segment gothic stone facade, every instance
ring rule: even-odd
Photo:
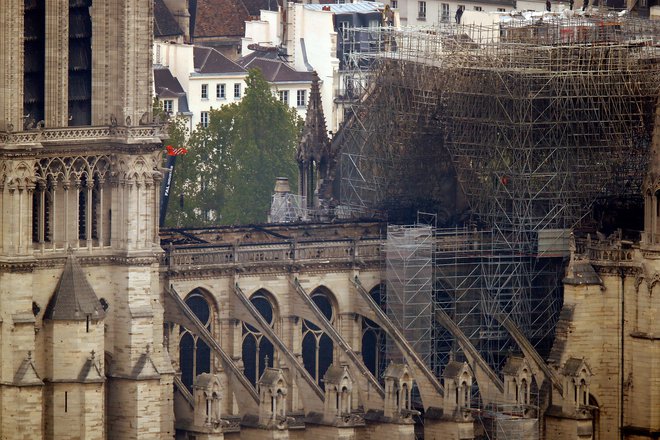
[[[152,2],[144,0],[33,0],[4,0],[0,9],[0,352],[0,439],[100,439],[223,438],[260,439],[413,438],[414,409],[410,392],[414,381],[420,390],[427,439],[465,439],[480,435],[469,406],[469,386],[477,380],[483,402],[522,407],[520,427],[533,438],[570,439],[657,438],[660,428],[658,289],[658,213],[657,154],[653,158],[646,189],[646,230],[641,244],[616,239],[578,244],[565,279],[565,303],[551,360],[546,364],[523,339],[517,340],[524,357],[510,360],[503,372],[492,372],[469,343],[447,320],[468,362],[450,361],[438,379],[429,371],[375,302],[382,278],[379,224],[305,225],[298,228],[236,228],[158,233],[161,133],[151,117]],[[383,367],[376,350],[384,332],[394,340],[406,363]],[[535,381],[545,398],[537,414],[527,410],[530,381]],[[660,145],[657,129],[654,149]]]

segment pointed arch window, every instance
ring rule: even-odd
[[[382,328],[372,321],[363,317],[362,322],[362,355],[364,363],[378,381],[382,381],[382,376],[387,366],[385,353],[386,347],[386,335]],[[376,303],[385,311],[385,298],[384,285],[380,285],[371,290],[370,294]]]
[[[52,233],[51,228],[52,223],[51,220],[52,204],[53,196],[51,179],[46,182],[42,181],[38,183],[33,193],[32,212],[32,239],[34,243],[43,243],[50,242]]]
[[[45,102],[44,95],[45,73],[44,69],[45,63],[45,0],[24,0],[24,51],[23,102],[23,113],[25,117],[24,129],[34,129],[38,122],[44,119],[44,110]]]
[[[243,325],[243,333],[242,352],[244,367],[244,374],[255,386],[263,373],[264,369],[273,365],[274,347],[270,340],[263,335],[258,329],[244,322]],[[262,291],[258,291],[249,299],[267,323],[272,327],[274,326],[275,318],[274,308],[266,293]]]
[[[69,0],[69,52],[68,98],[69,126],[91,125],[92,71],[92,23],[89,11],[92,5],[92,0]]]
[[[181,379],[188,389],[192,392],[192,386],[195,379],[199,374],[211,372],[211,352],[210,348],[203,340],[186,329],[182,327],[180,335],[179,353],[180,359]],[[186,303],[204,326],[213,334],[212,329],[213,315],[212,310],[207,300],[199,290],[195,290],[188,295],[185,300]]]
[[[333,343],[329,336],[322,331],[318,326],[306,320],[303,320],[302,327],[302,348],[303,362],[306,369],[323,390],[325,385],[322,380],[328,368],[333,362]],[[330,323],[334,323],[334,311],[329,296],[323,291],[318,291],[312,294],[311,298]]]

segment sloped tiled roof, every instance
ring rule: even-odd
[[[280,0],[242,0],[243,3],[248,11],[249,15],[253,17],[260,17],[260,11],[263,10],[278,11],[278,3],[280,3]]]
[[[284,62],[279,60],[275,60],[257,57],[254,57],[245,61],[239,59],[239,64],[248,69],[258,68],[261,71],[267,81],[275,83],[280,82],[311,82],[313,78],[313,72],[303,72],[297,71]]]
[[[214,73],[242,73],[247,71],[244,68],[223,55],[214,48],[195,46],[194,49],[194,68],[197,73],[213,74]]]
[[[278,0],[197,0],[195,9],[191,12],[194,16],[191,21],[193,23],[192,38],[225,37],[243,37],[245,30],[245,21],[258,18],[261,10],[277,10]]]
[[[160,37],[175,36],[184,34],[170,10],[168,9],[163,0],[154,0],[154,37]]]
[[[164,67],[154,67],[154,85],[156,93],[159,97],[177,97],[186,94],[177,78],[174,77],[169,69]]]
[[[73,254],[68,255],[62,274],[45,312],[44,319],[57,320],[86,320],[88,315],[91,319],[100,319],[104,317],[104,311],[94,291]]]
[[[250,17],[247,9],[241,0],[198,0],[195,11],[194,26],[192,33],[193,38],[208,37],[240,37],[244,35],[245,27],[244,22]]]

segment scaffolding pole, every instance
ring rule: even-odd
[[[441,306],[456,322],[493,367],[499,369],[515,344],[493,315],[502,314],[513,320],[542,355],[550,350],[561,303],[561,279],[569,232],[586,219],[598,199],[638,200],[651,138],[655,103],[660,91],[660,23],[610,14],[572,18],[544,16],[543,20],[513,20],[491,26],[444,25],[411,29],[376,28],[347,30],[340,35],[344,56],[340,61],[346,94],[346,120],[337,136],[341,136],[341,204],[349,210],[383,210],[396,217],[396,209],[423,209],[437,214],[439,227],[431,232],[433,244],[426,255],[427,238],[418,229],[394,228],[387,241],[387,311],[436,372],[458,348],[450,333],[432,324],[432,308]],[[460,198],[467,200],[469,215],[460,216]],[[507,425],[523,427],[513,419],[491,417]]]

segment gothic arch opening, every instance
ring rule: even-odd
[[[44,119],[45,91],[45,0],[24,0],[24,77],[23,113],[26,117],[23,129],[35,129],[38,122]]]
[[[362,319],[362,343],[361,347],[363,361],[376,379],[382,382],[382,376],[387,366],[386,359],[386,333],[379,325],[364,316]],[[384,310],[386,309],[385,292],[385,285],[381,284],[371,289],[370,294],[376,303]]]
[[[242,355],[244,366],[244,374],[255,386],[263,373],[264,369],[273,365],[274,347],[271,341],[266,337],[257,329],[249,324],[243,322],[242,335]],[[277,311],[274,301],[270,293],[262,289],[251,296],[250,300],[260,314],[271,327],[275,326]]]
[[[303,320],[302,325],[302,348],[303,364],[314,380],[324,389],[323,377],[328,368],[333,363],[333,343],[330,337],[323,332],[319,327],[307,320]],[[335,315],[334,299],[330,291],[323,287],[319,287],[311,295],[312,300],[330,323],[334,325]]]
[[[92,0],[69,0],[69,46],[68,51],[69,55],[68,94],[68,120],[69,126],[91,125],[92,71],[92,23],[89,11],[92,5]]]
[[[179,342],[179,363],[181,371],[181,380],[192,393],[192,386],[196,377],[200,374],[205,373],[211,373],[211,352],[210,348],[202,339],[183,327],[181,326]],[[185,301],[188,306],[212,335],[213,333],[213,324],[216,315],[210,301],[206,297],[206,293],[200,289],[195,289],[186,296]]]

